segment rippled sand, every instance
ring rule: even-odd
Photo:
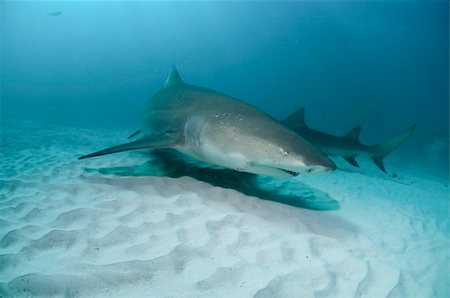
[[[361,172],[337,171],[328,175],[298,177],[285,184],[284,180],[264,179],[259,183],[271,186],[274,192],[283,191],[296,183],[303,194],[313,192],[310,198],[326,199],[337,203],[327,210],[315,210],[307,205],[294,206],[276,202],[278,197],[261,199],[232,189],[215,186],[191,177],[150,177],[120,170],[143,164],[150,159],[145,153],[130,152],[80,161],[76,157],[124,141],[129,131],[92,130],[29,124],[2,128],[0,190],[0,296],[131,297],[448,297],[449,226],[448,215],[448,183],[395,169],[400,177],[394,178],[379,173],[363,162]]]

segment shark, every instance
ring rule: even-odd
[[[89,158],[128,150],[170,148],[203,162],[237,171],[276,177],[291,177],[303,173],[320,173],[336,169],[335,163],[318,149],[296,133],[263,111],[240,100],[213,90],[185,83],[182,78],[174,65],[162,88],[146,102],[141,118],[141,127],[128,138],[132,139],[140,135],[139,139],[82,156],[78,159]]]
[[[371,146],[363,145],[360,141],[361,126],[356,126],[343,136],[337,136],[313,129],[308,126],[305,121],[305,108],[302,107],[294,112],[281,122],[287,127],[291,129],[318,148],[322,152],[328,156],[341,156],[350,164],[355,167],[360,167],[355,158],[359,155],[364,154],[368,154],[378,168],[385,173],[387,173],[383,160],[389,154],[396,149],[407,139],[411,136],[416,127],[415,123],[397,136],[381,144]]]

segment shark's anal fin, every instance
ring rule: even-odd
[[[105,149],[86,155],[79,157],[79,159],[83,159],[92,157],[105,155],[124,151],[140,149],[153,148],[151,149],[160,148],[171,148],[175,146],[178,142],[178,138],[173,134],[161,134],[163,135],[150,136],[146,136],[138,140],[128,143],[120,145],[115,146]]]
[[[356,156],[352,156],[354,157],[343,157],[348,163],[355,167],[359,167],[359,165],[355,159]]]
[[[387,172],[384,165],[383,160],[382,158],[377,158],[373,157],[372,159],[376,166],[382,171],[387,174]]]
[[[349,131],[343,138],[347,139],[348,140],[352,140],[350,141],[354,144],[358,144],[361,142],[359,141],[361,130],[361,126],[357,126]]]
[[[128,135],[128,139],[134,138],[134,137],[138,135],[142,132],[140,128],[139,130],[138,130],[134,132],[129,136]]]

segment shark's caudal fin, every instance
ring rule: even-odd
[[[294,112],[284,120],[281,122],[284,124],[295,131],[297,131],[303,128],[307,127],[305,121],[305,108],[303,107]]]
[[[128,143],[112,147],[105,149],[86,155],[79,157],[79,159],[83,159],[98,156],[110,154],[124,151],[140,149],[151,148],[153,149],[158,148],[170,148],[176,145],[178,138],[170,134],[164,134],[166,135],[151,136],[147,136],[138,140]]]
[[[396,137],[382,144],[376,145],[371,147],[370,154],[372,159],[379,169],[386,173],[387,173],[383,163],[383,159],[389,154],[401,145],[413,132],[417,124],[414,124],[403,132],[403,133]]]
[[[163,88],[167,88],[174,85],[179,84],[184,84],[183,80],[181,78],[175,65],[173,65],[172,69],[164,84]]]

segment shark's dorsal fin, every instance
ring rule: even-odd
[[[294,112],[290,115],[284,120],[282,122],[287,126],[296,131],[296,129],[300,129],[306,127],[305,118],[305,108],[303,107]]]
[[[343,138],[345,138],[352,141],[352,143],[359,143],[359,139],[361,130],[361,126],[357,126],[349,131]]]
[[[183,84],[184,83],[179,74],[177,69],[175,65],[173,65],[172,69],[169,75],[166,80],[163,88],[165,88],[169,87],[173,85],[179,84]]]

